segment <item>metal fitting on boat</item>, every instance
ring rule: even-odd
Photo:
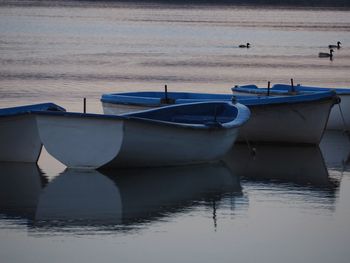
[[[335,96],[334,99],[334,104],[340,104],[341,100],[342,99],[338,96]]]
[[[231,100],[233,104],[236,104],[237,103],[237,99],[236,96],[232,96],[232,100]]]

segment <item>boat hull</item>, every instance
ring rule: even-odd
[[[340,99],[339,105],[332,108],[326,128],[328,130],[343,130],[350,131],[350,89],[342,88],[334,89],[336,88],[311,87],[298,85],[293,87],[296,92],[306,92],[311,93],[329,91],[335,91],[337,95]],[[247,85],[245,86],[238,86],[232,89],[233,95],[257,96],[257,94],[264,95],[268,92],[266,88],[259,88],[254,85]],[[291,92],[292,88],[290,85],[280,84],[275,84],[270,90],[270,96],[290,96],[295,93]]]
[[[330,114],[330,115],[327,127],[328,130],[343,130],[350,131],[350,94],[342,94],[338,95],[340,98],[340,104],[334,106]]]
[[[334,103],[333,99],[324,100],[304,103],[300,103],[273,105],[262,105],[250,106],[251,113],[251,117],[246,124],[241,128],[239,136],[237,140],[242,141],[270,143],[313,144],[319,144],[325,130],[330,112]]]
[[[139,122],[132,120],[126,120],[125,122],[123,142],[118,156],[104,167],[132,167],[145,167],[181,165],[214,161],[220,159],[232,146],[238,135],[238,128],[230,129],[219,129],[199,130],[182,127],[175,127],[163,125],[155,125],[147,123]]]
[[[36,117],[39,130],[39,134],[47,152],[68,167],[94,169],[102,166],[115,158],[119,151],[122,143],[123,135],[123,120],[117,120],[90,118],[81,118],[77,116],[53,115],[42,115],[38,114]]]
[[[106,102],[102,102],[102,105],[104,114],[111,115],[116,115],[128,113],[155,108],[157,107],[155,106],[151,106],[133,105],[115,104]]]
[[[157,125],[129,120],[83,118],[83,119],[62,115],[52,116],[38,115],[37,119],[40,137],[47,151],[54,157],[68,167],[77,168],[86,168],[90,169],[120,167],[146,167],[180,165],[213,161],[221,158],[232,146],[238,135],[238,128],[219,130],[215,129],[203,130]]]
[[[55,113],[45,112],[37,113],[37,122],[41,140],[49,153],[68,167],[77,168],[86,168],[139,167],[170,166],[217,161],[228,152],[237,138],[239,129],[249,118],[250,112],[247,107],[238,103],[234,105],[230,103],[218,102],[214,103],[195,103],[183,105],[177,105],[125,115],[114,115],[67,113]]]
[[[36,123],[35,116],[28,114],[24,114],[22,115],[8,116],[0,118],[0,160],[4,162],[36,162],[38,159],[41,151],[42,145],[38,133]]]
[[[237,141],[246,141],[267,143],[306,144],[318,144],[321,139],[328,121],[331,110],[336,102],[335,97],[327,97],[311,101],[302,102],[298,101],[285,103],[271,103],[265,104],[253,103],[248,106],[252,113],[248,122],[240,129]],[[150,106],[142,104],[134,104],[129,107],[120,103],[115,103],[103,102],[104,113],[117,114],[121,111],[128,110],[132,111],[148,109],[157,106]]]

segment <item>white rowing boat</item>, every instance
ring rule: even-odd
[[[222,102],[209,102],[207,103],[195,103],[180,105],[176,105],[124,115],[113,115],[49,112],[38,112],[36,116],[40,137],[47,151],[54,157],[68,167],[83,168],[103,168],[125,166],[158,166],[179,165],[215,161],[224,155],[233,145],[238,135],[239,128],[249,119],[250,113],[245,105]]]
[[[36,162],[38,159],[41,151],[42,145],[38,134],[35,116],[31,113],[34,111],[64,111],[64,109],[52,103],[44,103],[40,104],[0,109],[0,161],[7,162]]]
[[[265,88],[258,88],[257,86],[253,85],[235,86],[232,90],[234,95],[249,95],[253,96],[260,95],[265,95],[269,93],[270,96],[294,96],[297,94],[318,93],[319,92],[331,91],[335,92],[340,99],[338,106],[332,108],[327,126],[327,129],[332,130],[343,130],[350,131],[350,88],[337,88],[315,87],[301,85],[299,84],[295,86],[283,84],[274,84],[271,89]]]
[[[229,101],[234,100],[249,107],[251,114],[250,120],[241,128],[238,141],[249,141],[269,143],[316,144],[320,142],[326,126],[330,112],[334,104],[339,101],[335,93],[331,91],[324,91],[312,93],[300,94],[292,96],[269,96],[263,95],[246,96],[227,94],[218,94],[175,92],[137,92],[106,94],[102,95],[101,100],[103,104],[104,112],[110,114],[117,114],[121,111],[133,111],[137,108],[141,109],[159,107],[170,104],[180,104],[197,102],[202,101]]]

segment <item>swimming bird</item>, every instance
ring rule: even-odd
[[[340,49],[341,48],[340,44],[341,46],[341,42],[339,41],[338,40],[337,45],[328,45],[328,46],[330,49],[335,48]]]
[[[248,43],[245,45],[243,44],[239,45],[239,48],[249,48],[250,47],[250,43]]]
[[[327,57],[332,58],[333,57],[333,53],[334,51],[335,50],[331,49],[330,48],[329,53],[325,53],[321,52],[319,53],[319,57]]]

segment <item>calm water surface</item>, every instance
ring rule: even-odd
[[[327,132],[319,147],[292,147],[255,145],[255,155],[244,145],[236,145],[220,163],[171,168],[133,169],[106,171],[67,170],[44,151],[37,165],[0,163],[0,257],[2,262],[230,262],[348,262],[350,238],[350,138],[340,132]],[[101,93],[108,92],[139,90],[161,90],[167,83],[170,90],[228,93],[233,85],[253,83],[264,86],[269,80],[273,83],[287,83],[291,77],[297,83],[335,87],[350,87],[350,16],[348,11],[219,7],[129,6],[120,4],[108,6],[48,6],[44,7],[0,6],[0,107],[49,101],[57,103],[73,111],[82,111],[82,97],[88,97],[88,112],[103,112],[99,100]],[[340,40],[344,47],[335,51],[334,60],[318,58],[318,52],[326,52],[328,45]],[[239,49],[238,44],[251,42],[251,49]]]
[[[88,97],[89,110],[102,112],[98,99],[103,92],[139,90],[162,90],[165,83],[173,90],[226,93],[236,84],[255,84],[266,86],[268,81],[275,83],[288,83],[292,77],[296,83],[334,87],[350,87],[349,71],[350,67],[350,20],[349,11],[341,11],[290,9],[215,7],[205,7],[197,8],[181,7],[124,5],[99,7],[84,7],[79,5],[72,7],[16,7],[3,5],[0,9],[0,101],[2,105],[15,105],[21,102],[54,100],[73,110],[81,110],[81,97]],[[328,45],[339,41],[343,42],[343,48],[335,52],[333,61],[317,57],[319,52],[328,52]],[[242,49],[237,46],[248,41],[253,46],[249,49]]]
[[[88,261],[113,262],[257,262],[347,262],[349,257],[350,229],[348,225],[350,214],[350,165],[349,161],[350,139],[340,132],[327,132],[320,147],[272,146],[255,145],[256,152],[253,156],[247,146],[236,144],[220,163],[167,168],[130,169],[106,171],[69,170],[45,156],[36,164],[0,163],[0,255],[4,262],[60,262],[65,261],[84,262]]]

